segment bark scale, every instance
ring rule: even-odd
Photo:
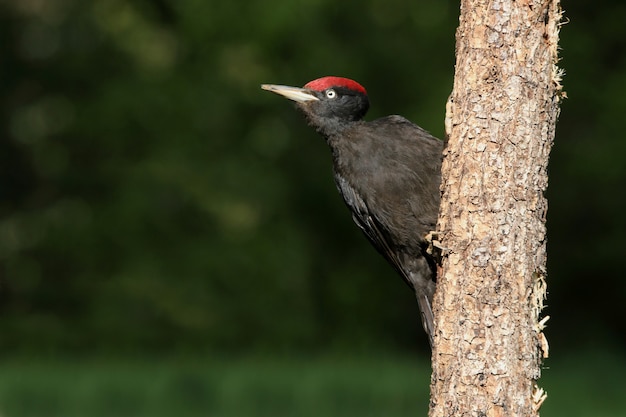
[[[453,91],[448,102],[446,120],[448,139],[442,170],[442,198],[438,228],[438,237],[442,260],[434,302],[435,330],[430,416],[537,416],[545,395],[536,383],[541,373],[541,361],[548,354],[540,314],[545,296],[546,250],[546,211],[547,165],[562,96],[557,50],[561,13],[559,0],[461,0],[460,22],[456,35],[456,68]]]

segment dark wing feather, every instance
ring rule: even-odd
[[[335,178],[337,184],[347,205],[351,209],[353,220],[366,236],[370,242],[401,275],[405,282],[413,289],[413,286],[403,267],[396,251],[392,249],[389,242],[391,241],[387,235],[383,232],[385,229],[377,218],[371,214],[364,201],[343,177],[337,174]]]
[[[390,243],[391,239],[384,232],[385,229],[378,219],[370,212],[364,200],[358,195],[354,189],[344,178],[339,175],[335,175],[337,186],[340,190],[346,203],[351,210],[353,219],[356,224],[362,231],[371,243],[398,272],[409,287],[415,291],[422,319],[423,326],[428,336],[431,347],[433,346],[434,324],[434,319],[431,305],[429,297],[432,297],[432,293],[428,294],[424,288],[416,286],[417,282],[416,278],[410,276],[411,272],[406,270],[399,256],[399,252],[391,247]]]

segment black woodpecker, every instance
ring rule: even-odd
[[[369,101],[365,88],[355,81],[340,77],[328,76],[311,81],[302,88],[268,84],[262,85],[262,89],[281,95],[295,102],[298,109],[303,112],[309,124],[324,137],[331,150],[336,187],[352,213],[353,220],[373,245],[398,272],[415,293],[421,313],[423,325],[432,347],[433,339],[433,315],[431,305],[436,283],[436,263],[426,251],[428,245],[425,236],[436,228],[440,197],[439,189],[443,142],[403,117],[394,114],[371,121],[362,120],[369,108]]]

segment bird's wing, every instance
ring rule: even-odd
[[[409,272],[404,269],[396,251],[391,248],[390,242],[391,240],[384,231],[385,229],[379,220],[369,210],[365,202],[348,182],[340,175],[335,176],[337,184],[346,203],[352,211],[353,220],[366,236],[371,243],[392,265],[400,274],[406,283],[413,289],[413,286],[407,275]]]
[[[390,244],[391,240],[384,231],[385,229],[383,223],[372,214],[368,208],[365,202],[343,177],[336,175],[335,177],[337,184],[341,191],[345,201],[351,210],[353,219],[356,224],[363,232],[368,239],[372,244],[398,272],[410,288],[415,291],[421,315],[423,326],[428,336],[431,347],[433,346],[434,324],[434,320],[430,301],[429,297],[432,297],[432,292],[429,294],[423,282],[424,276],[421,280],[411,276],[412,272],[405,268],[399,251],[394,249]]]

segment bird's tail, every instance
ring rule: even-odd
[[[425,330],[428,336],[431,348],[433,348],[434,326],[434,318],[430,302],[428,296],[424,293],[420,291],[416,291],[416,295],[422,319],[422,323]]]

